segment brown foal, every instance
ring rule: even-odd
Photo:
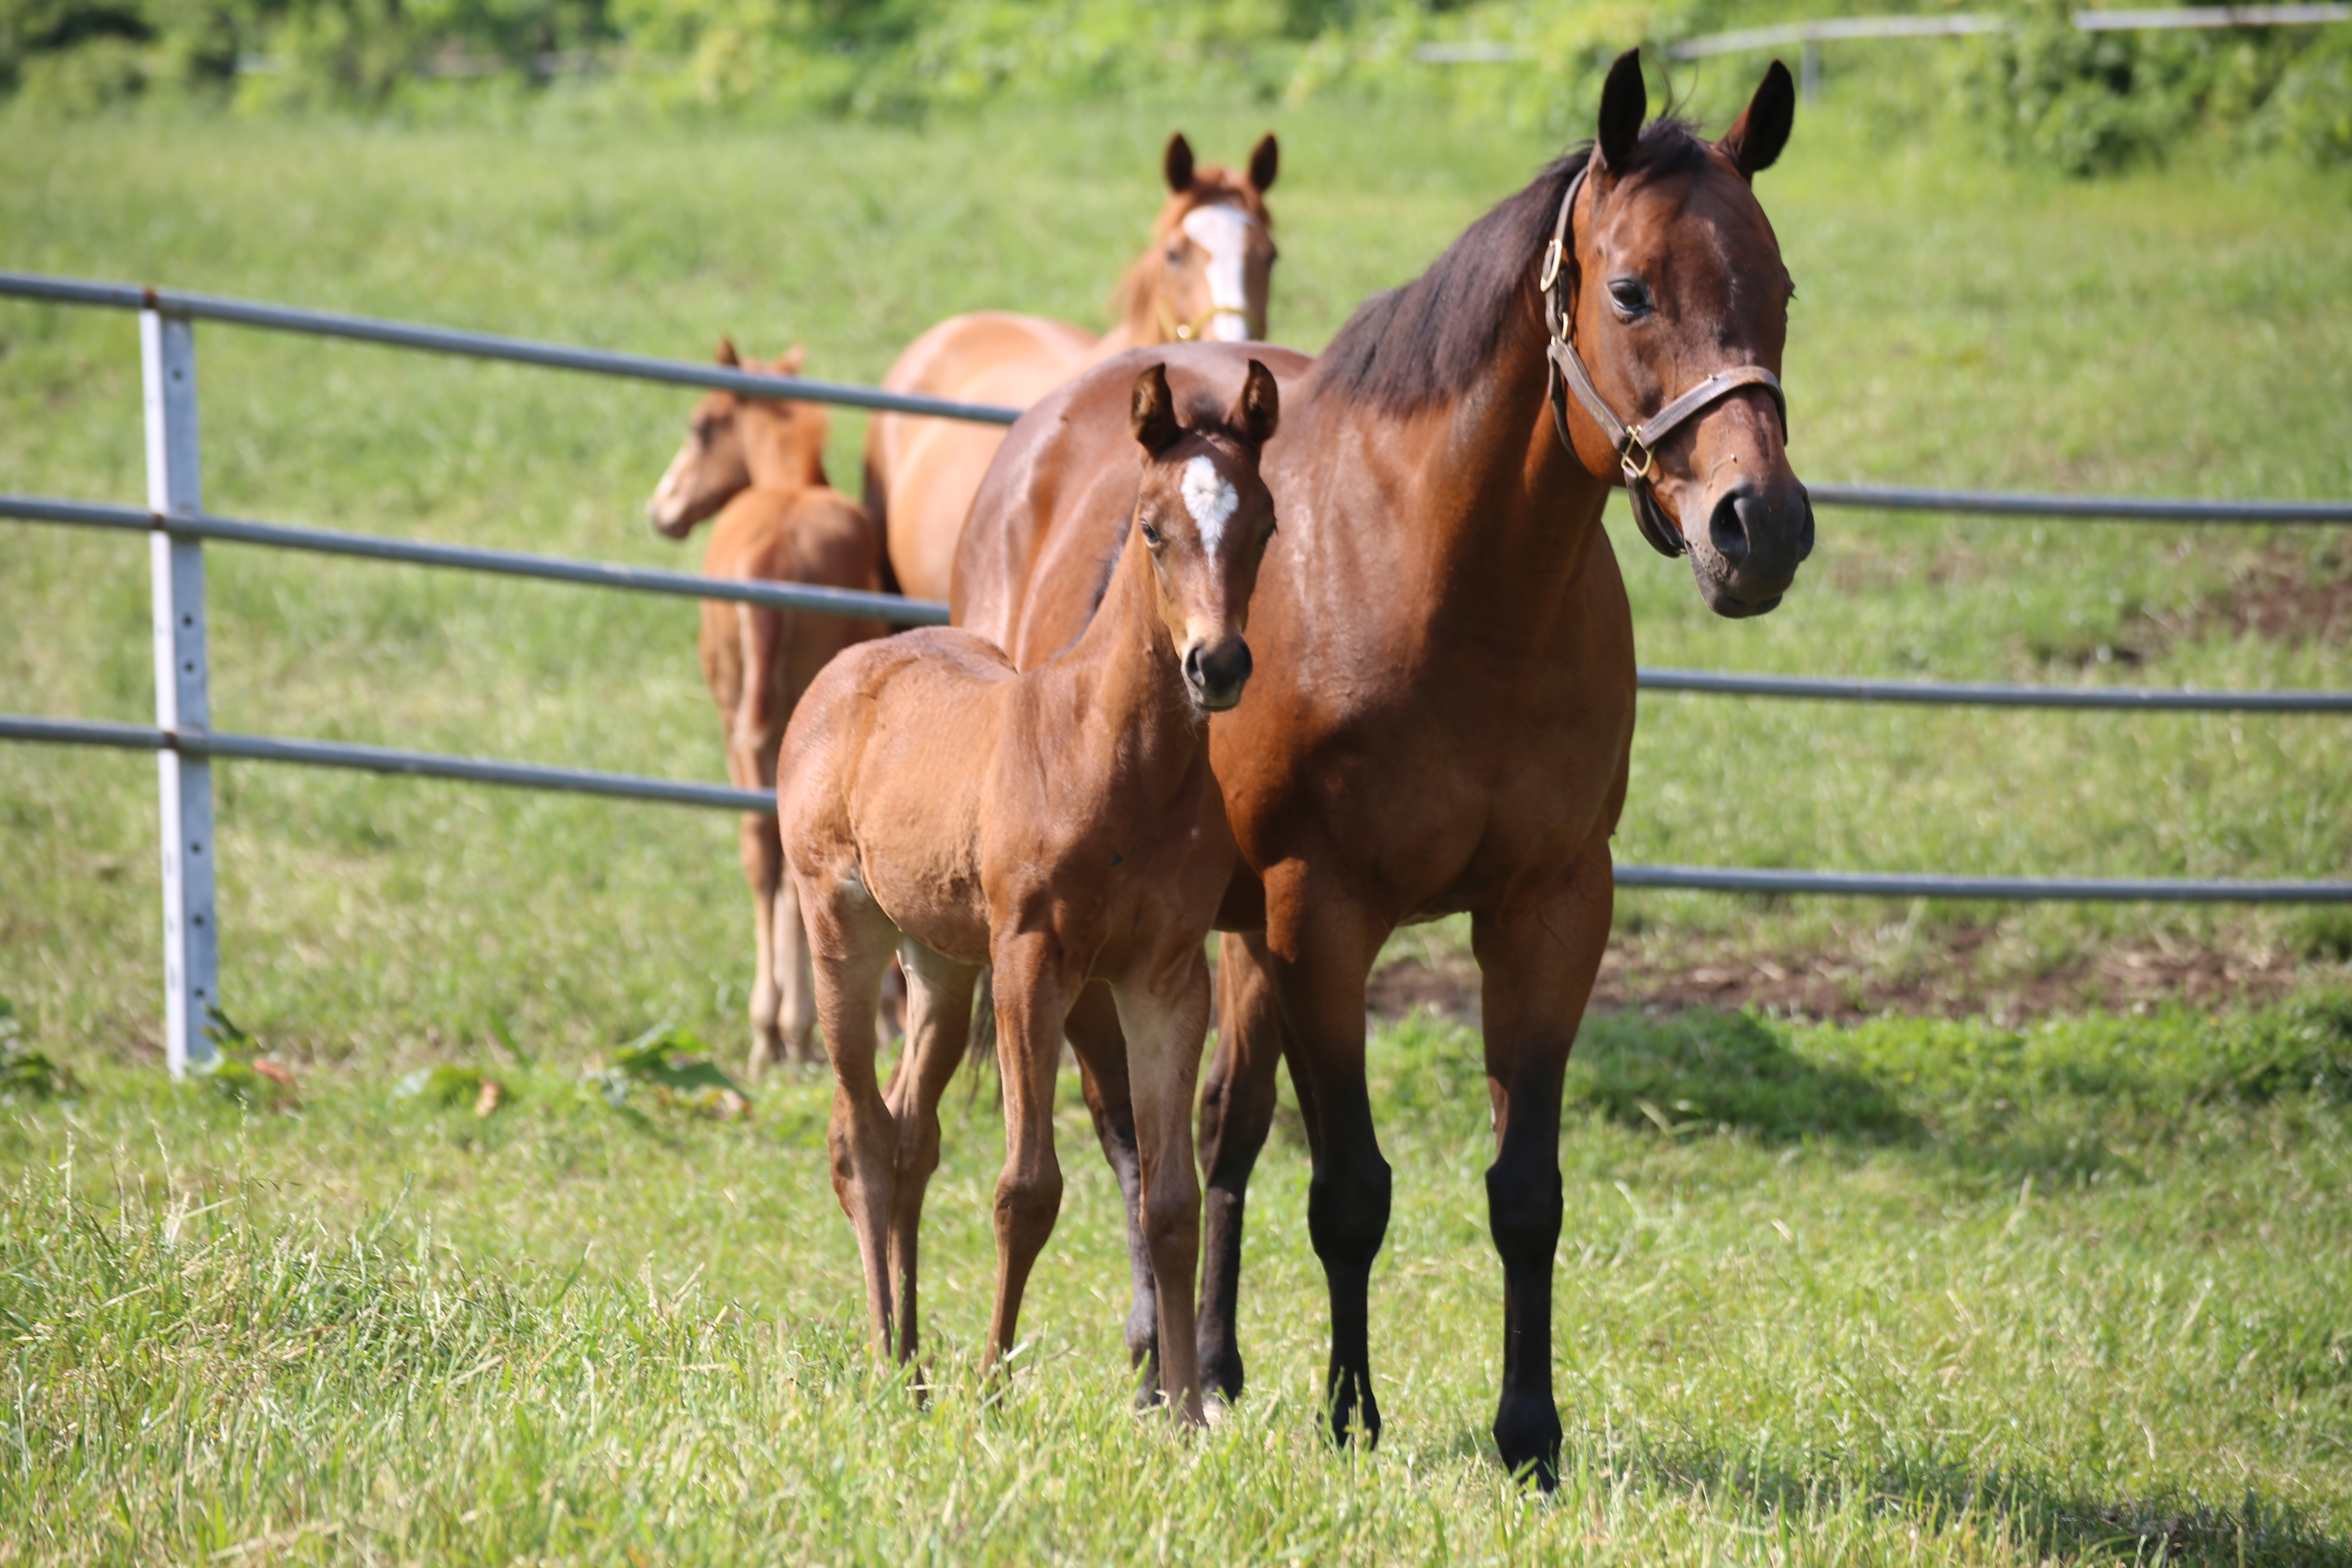
[[[656,531],[677,540],[716,510],[702,567],[708,576],[879,591],[879,532],[859,505],[828,487],[823,463],[828,416],[819,405],[711,392],[698,405],[688,439],[661,482],[650,509]],[[702,603],[699,649],[703,672],[724,726],[730,778],[739,788],[773,789],[782,735],[797,700],[821,668],[846,646],[887,633],[884,624],[709,599]],[[813,1061],[814,1005],[804,932],[773,816],[745,813],[740,851],[755,911],[755,976],[750,1005],[750,1068],[756,1075],[779,1060]],[[798,346],[769,365],[740,361],[731,342],[721,340],[719,363],[787,376],[800,374],[804,352]],[[744,486],[723,485],[726,470],[742,471]]]
[[[1265,198],[1278,169],[1278,146],[1270,133],[1258,143],[1244,172],[1196,163],[1191,145],[1180,132],[1167,145],[1162,169],[1169,193],[1148,244],[1123,275],[1112,298],[1118,322],[1103,336],[1052,319],[999,311],[969,312],[939,322],[903,350],[882,382],[886,390],[1023,408],[1082,370],[1126,350],[1176,341],[1245,341],[1264,338],[1275,251]],[[884,528],[895,584],[910,597],[947,598],[957,542],[974,493],[1005,434],[999,426],[883,413],[869,424],[865,457],[866,505]]]
[[[1211,999],[1204,942],[1232,870],[1233,850],[1208,759],[1209,714],[1238,702],[1252,666],[1243,632],[1275,513],[1258,464],[1278,418],[1274,377],[1253,363],[1228,413],[1191,404],[1181,420],[1165,370],[1155,363],[1130,376],[1127,423],[1144,457],[1118,507],[1126,535],[1081,635],[1061,656],[1019,675],[997,647],[960,629],[919,630],[849,651],[813,683],[785,737],[779,820],[815,957],[816,1001],[837,1084],[829,1134],[835,1191],[857,1234],[876,1345],[908,1361],[917,1351],[917,1240],[924,1187],[939,1159],[938,1100],[966,1044],[976,980],[992,965],[1008,1158],[994,1190],[999,1265],[987,1351],[993,1364],[1013,1347],[1024,1280],[1056,1219],[1062,1189],[1051,1112],[1066,1018],[1083,991],[1098,984],[1117,1011],[1139,1156],[1142,1228],[1156,1281],[1162,1388],[1186,1421],[1202,1417],[1192,1303],[1200,1215],[1190,1116]],[[908,1041],[887,1092],[877,1088],[873,1001],[894,951],[903,952],[910,988]]]
[[[1200,1116],[1207,1191],[1199,1361],[1213,1385],[1232,1395],[1243,1381],[1234,1324],[1244,1193],[1274,1113],[1276,1062],[1287,1060],[1309,1142],[1308,1233],[1328,1276],[1332,1340],[1325,1394],[1337,1435],[1377,1437],[1368,1284],[1390,1212],[1390,1169],[1375,1137],[1366,1084],[1365,981],[1385,938],[1398,925],[1467,910],[1483,984],[1484,1053],[1496,1147],[1485,1184],[1504,1283],[1502,1389],[1493,1431],[1505,1465],[1554,1482],[1563,1429],[1553,1397],[1551,1287],[1563,1203],[1558,1148],[1563,1072],[1609,934],[1613,892],[1610,841],[1629,787],[1636,671],[1629,599],[1602,515],[1611,487],[1631,484],[1643,538],[1688,562],[1702,600],[1725,616],[1759,615],[1778,605],[1813,542],[1811,508],[1788,461],[1778,379],[1792,286],[1752,181],[1785,145],[1796,100],[1777,62],[1726,135],[1707,142],[1671,119],[1649,124],[1639,58],[1630,52],[1608,74],[1593,149],[1561,159],[1472,226],[1419,279],[1366,303],[1318,359],[1253,348],[1282,380],[1286,436],[1264,467],[1286,533],[1257,592],[1252,640],[1270,656],[1247,700],[1212,730],[1211,752],[1239,860],[1220,909],[1219,1037]],[[1080,625],[1109,539],[1100,499],[1120,470],[1129,358],[1102,364],[1032,408],[1013,429],[974,505],[955,572],[956,622],[1000,644],[1024,670],[1052,658]],[[1232,385],[1242,353],[1210,343],[1160,352],[1202,380]],[[1118,1127],[1115,1079],[1099,1073],[1104,1128]]]

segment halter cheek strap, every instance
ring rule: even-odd
[[[1733,391],[1750,384],[1766,387],[1780,417],[1784,442],[1787,426],[1785,398],[1778,376],[1762,366],[1749,364],[1720,370],[1682,393],[1645,420],[1631,426],[1620,419],[1598,389],[1570,338],[1571,303],[1562,300],[1559,284],[1571,251],[1572,210],[1590,167],[1589,163],[1572,178],[1559,208],[1553,237],[1546,250],[1539,282],[1549,327],[1547,395],[1559,438],[1572,457],[1577,452],[1568,426],[1566,398],[1570,393],[1615,451],[1638,527],[1652,546],[1671,559],[1688,551],[1686,537],[1665,519],[1654,495],[1655,448],[1674,429]]]

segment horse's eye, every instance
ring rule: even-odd
[[[1165,254],[1165,261],[1170,266],[1180,266],[1184,259],[1185,252],[1181,246],[1169,247]]]
[[[1630,316],[1645,313],[1652,308],[1648,288],[1638,279],[1622,278],[1609,282],[1608,289],[1612,301],[1621,311]]]
[[[1149,521],[1140,521],[1139,526],[1142,537],[1147,546],[1157,551],[1163,542],[1162,535],[1155,526]]]

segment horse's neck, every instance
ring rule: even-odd
[[[1119,303],[1120,320],[1097,342],[1089,361],[1096,363],[1132,348],[1158,345],[1167,340],[1161,317],[1160,292],[1164,264],[1160,258],[1164,237],[1156,231],[1151,243],[1122,276],[1116,296]]]
[[[1067,738],[1069,772],[1111,788],[1111,797],[1157,807],[1173,798],[1193,773],[1207,731],[1184,687],[1180,657],[1159,608],[1157,585],[1149,551],[1131,532],[1115,564],[1102,604],[1069,651],[1041,668],[1037,674],[1063,686],[1070,700],[1051,704],[1052,710],[1084,714],[1077,734]]]
[[[1409,469],[1391,479],[1382,501],[1390,520],[1384,530],[1402,556],[1360,555],[1366,570],[1387,575],[1412,563],[1424,595],[1399,596],[1388,581],[1374,584],[1373,601],[1387,603],[1431,626],[1465,614],[1489,629],[1550,619],[1589,562],[1610,488],[1559,443],[1547,400],[1549,368],[1542,329],[1531,301],[1519,327],[1507,336],[1481,380],[1442,410],[1400,421],[1395,434],[1361,427],[1345,449],[1392,446],[1415,454]],[[1391,416],[1337,410],[1343,420],[1389,423]]]
[[[746,432],[743,446],[747,471],[752,484],[758,488],[788,490],[827,487],[828,479],[823,460],[823,436],[820,430],[814,439],[803,439],[794,430],[771,431],[755,429]]]

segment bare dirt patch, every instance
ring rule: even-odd
[[[2268,1004],[2329,974],[2342,980],[2341,965],[2323,968],[2284,950],[2235,953],[2202,949],[2116,946],[2022,970],[1992,951],[1994,931],[1969,928],[1944,934],[1936,962],[1887,966],[1832,951],[1759,953],[1730,947],[1612,942],[1592,995],[1595,1008],[1668,1015],[1693,1008],[1733,1010],[1752,1006],[1773,1016],[1805,1021],[1852,1022],[1889,1014],[1948,1017],[1983,1016],[2007,1027],[2038,1017],[2097,1009],[2142,1010],[2169,1003],[2199,1006]],[[1480,1018],[1479,972],[1466,956],[1432,961],[1406,958],[1376,970],[1368,990],[1368,1010],[1385,1020],[1423,1013],[1475,1026]]]

